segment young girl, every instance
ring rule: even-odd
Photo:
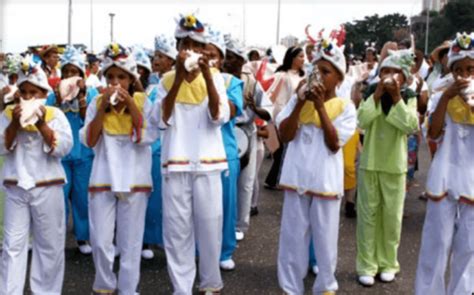
[[[159,138],[152,144],[152,167],[153,191],[148,202],[145,224],[145,228],[142,254],[142,258],[151,259],[155,256],[150,245],[158,245],[163,246],[162,211],[162,195],[161,185],[162,181],[161,168],[161,143]],[[172,39],[162,35],[155,38],[155,54],[153,63],[158,71],[159,79],[166,73],[172,70],[177,55],[176,42]],[[148,88],[148,98],[153,103],[156,101],[158,85],[151,84]]]
[[[397,257],[398,246],[400,241],[403,207],[405,198],[407,163],[407,135],[416,130],[418,126],[417,105],[416,96],[413,91],[407,88],[406,82],[410,76],[410,71],[413,64],[413,53],[409,50],[392,51],[388,50],[388,57],[384,59],[380,67],[380,82],[369,88],[370,95],[360,106],[358,110],[359,127],[365,131],[363,149],[360,160],[358,180],[357,221],[357,265],[358,281],[365,286],[373,286],[375,275],[380,273],[380,279],[384,282],[392,282],[400,269]]]
[[[70,153],[61,160],[67,176],[67,183],[64,187],[65,202],[66,208],[66,221],[68,220],[69,206],[69,201],[71,203],[74,231],[78,246],[79,251],[85,255],[91,254],[91,248],[89,244],[88,194],[88,187],[90,175],[92,167],[93,155],[92,150],[82,145],[79,139],[79,130],[83,127],[87,105],[99,92],[94,88],[86,88],[85,83],[85,59],[83,54],[72,46],[67,48],[61,57],[61,76],[63,80],[74,77],[79,77],[82,79],[77,81],[77,85],[80,89],[78,95],[70,101],[64,101],[60,94],[58,89],[48,97],[47,104],[56,106],[64,112],[71,126],[73,134],[74,144]]]
[[[94,293],[109,294],[136,294],[140,273],[140,257],[142,245],[146,207],[152,187],[151,168],[151,145],[158,135],[150,116],[152,106],[144,93],[135,91],[135,84],[138,78],[137,64],[127,50],[119,44],[113,43],[108,46],[104,54],[104,62],[102,70],[108,86],[104,94],[95,98],[88,106],[85,123],[80,132],[82,142],[93,149],[95,154],[89,186],[89,217],[92,252],[96,271],[93,289]],[[113,272],[114,252],[113,241],[115,230],[117,224],[116,243],[121,256],[118,280]]]
[[[65,262],[64,251],[66,231],[65,227],[64,196],[62,186],[67,180],[60,159],[68,154],[73,144],[71,129],[65,116],[60,110],[53,107],[38,106],[29,100],[45,99],[51,89],[45,74],[39,65],[33,63],[30,56],[22,62],[18,83],[21,102],[7,107],[0,117],[0,153],[5,156],[3,171],[3,183],[6,193],[4,224],[4,241],[0,272],[0,294],[23,294],[28,256],[28,243],[31,229],[33,233],[33,252],[30,279],[30,287],[33,294],[61,294]],[[21,115],[32,107],[37,117],[36,123],[27,126]]]
[[[318,259],[319,273],[313,287],[313,294],[325,293],[334,294],[338,287],[335,275],[337,260],[337,246],[341,198],[344,194],[343,179],[343,157],[341,147],[354,133],[356,126],[356,114],[354,106],[348,100],[336,97],[336,87],[343,81],[346,70],[345,58],[341,50],[334,44],[324,40],[319,44],[314,66],[321,72],[321,81],[315,85],[304,86],[308,91],[298,91],[278,116],[276,122],[279,128],[282,141],[288,143],[279,186],[285,190],[278,258],[278,277],[281,288],[288,294],[304,294],[303,280],[307,273],[309,261],[308,250],[312,236],[316,256]]]
[[[415,293],[420,295],[425,294],[441,295],[448,294],[471,294],[474,290],[474,157],[472,152],[474,145],[474,107],[465,102],[469,95],[474,100],[473,82],[474,78],[474,33],[468,34],[459,35],[452,43],[448,56],[448,66],[452,71],[455,81],[447,89],[443,91],[436,103],[432,107],[428,132],[430,138],[441,141],[428,173],[426,189],[428,201],[416,278]],[[451,262],[449,282],[447,288],[445,281],[448,258]],[[471,87],[470,93],[466,90]]]
[[[223,286],[219,266],[219,259],[221,251],[223,206],[222,193],[221,172],[228,168],[222,137],[221,127],[229,118],[230,112],[224,82],[221,75],[210,69],[208,57],[204,55],[199,58],[197,68],[195,63],[185,62],[186,58],[192,58],[188,50],[198,54],[202,53],[207,42],[204,26],[192,14],[179,20],[175,34],[180,52],[177,59],[176,70],[165,74],[159,85],[157,101],[161,112],[160,129],[163,129],[162,142],[163,206],[163,231],[168,270],[174,289],[174,294],[192,294],[196,270],[195,259],[197,242],[199,254],[200,291],[204,293],[219,293]]]

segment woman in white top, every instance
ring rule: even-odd
[[[282,65],[277,68],[274,82],[267,92],[267,95],[274,104],[273,117],[275,119],[288,102],[295,91],[299,83],[304,78],[304,73],[305,55],[303,49],[299,47],[290,47],[286,52]],[[273,163],[269,173],[265,181],[265,188],[274,189],[277,187],[278,179],[280,172],[281,163],[284,147],[280,143],[280,147],[272,153],[273,159]],[[272,129],[276,127],[271,123],[267,128]],[[270,136],[275,136],[276,133],[270,133]]]

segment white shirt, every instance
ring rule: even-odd
[[[143,124],[141,140],[137,143],[137,132],[133,129],[133,135],[121,135],[115,135],[109,134],[104,128],[97,144],[93,147],[89,146],[87,142],[87,132],[91,121],[95,118],[97,111],[97,100],[101,96],[97,96],[88,106],[84,126],[80,131],[80,139],[83,144],[93,149],[95,154],[89,185],[89,191],[109,191],[127,193],[125,192],[151,191],[152,187],[151,166],[151,144],[159,137],[159,131],[157,127],[158,116],[158,112],[153,109],[153,105],[146,98],[143,108]]]
[[[230,120],[230,110],[223,77],[220,73],[213,73],[213,79],[215,87],[219,96],[219,112],[218,117],[215,121],[211,115],[209,109],[209,97],[205,97],[201,104],[186,104],[176,102],[172,114],[167,123],[161,119],[159,125],[162,131],[161,142],[161,152],[162,174],[166,174],[172,172],[197,172],[220,171],[228,169],[221,130],[221,126]],[[158,87],[156,103],[160,110],[164,99],[168,93],[163,84],[163,78]]]
[[[332,122],[337,131],[338,138],[340,143],[341,148],[335,154],[326,146],[324,138],[324,130],[313,124],[308,124],[300,125],[295,137],[288,145],[285,154],[280,180],[280,184],[283,188],[293,190],[301,195],[305,194],[315,196],[333,198],[339,198],[343,196],[344,190],[343,182],[344,172],[342,147],[354,134],[356,127],[356,110],[352,103],[347,102],[342,113],[337,116]],[[282,121],[289,117],[297,102],[297,98],[295,94],[290,101],[278,116],[276,122],[279,127]]]
[[[86,86],[89,87],[97,88],[104,87],[104,84],[101,82],[96,74],[92,74],[92,72],[87,79],[86,82]]]
[[[442,197],[447,193],[449,196],[457,200],[462,196],[474,202],[474,125],[455,123],[446,112],[445,119],[444,134],[441,141],[428,172],[426,188],[428,194],[433,197]],[[437,99],[436,105],[431,108],[435,111],[437,103],[441,100]]]
[[[0,115],[0,154],[5,156],[5,160],[2,177],[4,185],[16,185],[26,190],[28,190],[38,186],[59,185],[66,183],[66,176],[60,160],[69,153],[73,145],[73,140],[71,128],[67,119],[62,111],[54,107],[46,107],[53,112],[53,118],[47,124],[54,132],[54,144],[52,148],[47,145],[39,131],[31,131],[19,130],[10,151],[5,147],[5,132],[11,121],[6,114],[7,109]]]

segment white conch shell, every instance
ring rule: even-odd
[[[209,66],[212,67],[216,67],[218,60],[216,59],[212,59],[210,60],[209,61]]]
[[[46,103],[46,99],[39,99],[33,98],[29,100],[25,100],[22,98],[20,98],[20,104],[22,111],[21,110],[20,123],[21,127],[24,128],[30,125],[34,125],[43,114],[40,107],[45,105]]]
[[[388,85],[395,84],[397,80],[398,76],[398,74],[394,74],[393,76],[389,76],[383,79],[383,83],[384,85]]]
[[[463,89],[461,93],[464,98],[468,104],[472,107],[474,107],[474,79],[470,78],[465,80],[469,81],[469,85],[467,88]]]
[[[117,105],[118,101],[119,103],[118,96],[118,90],[116,90],[110,97],[110,104],[114,106]]]
[[[202,55],[191,50],[187,50],[186,52],[188,56],[185,61],[184,64],[186,71],[191,72],[199,68],[198,60]]]
[[[60,84],[59,85],[59,92],[63,101],[70,101],[74,99],[79,93],[80,89],[77,84],[78,81],[82,79],[81,77],[72,77],[70,78],[61,80]]]
[[[8,93],[4,95],[4,103],[6,104],[12,102],[14,100],[14,96],[17,91],[18,91],[18,87],[15,85],[9,85],[9,91]]]

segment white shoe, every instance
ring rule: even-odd
[[[358,279],[359,283],[365,286],[369,287],[374,285],[375,281],[373,276],[359,276]]]
[[[235,261],[234,263],[233,259],[227,259],[229,260],[220,261],[220,268],[225,271],[231,271],[235,269]]]
[[[236,234],[236,239],[237,241],[241,241],[243,240],[245,235],[244,234],[244,233],[240,231],[236,231],[235,236]]]
[[[146,260],[150,260],[154,258],[154,252],[150,249],[143,249],[141,253],[142,258]]]
[[[316,265],[314,265],[311,269],[313,270],[311,271],[315,274],[313,275],[318,275],[319,271],[319,267]]]
[[[386,272],[382,272],[380,275],[380,280],[383,282],[388,283],[394,281],[395,277],[395,273]]]
[[[84,244],[78,246],[78,248],[81,254],[86,255],[90,255],[92,253],[92,249],[90,245],[88,243],[84,243]]]

